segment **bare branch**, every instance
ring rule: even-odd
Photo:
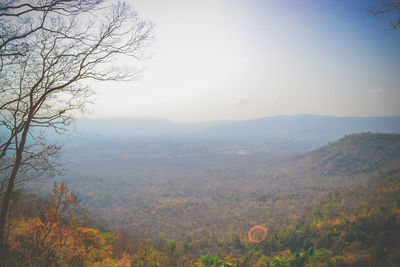
[[[400,0],[382,0],[380,5],[370,9],[369,10],[370,13],[378,17],[384,17],[384,16],[388,17],[391,21],[390,23],[394,30],[398,30],[400,26]]]
[[[73,122],[74,115],[84,111],[93,93],[92,88],[84,82],[88,80],[126,81],[134,79],[141,68],[134,66],[127,67],[118,63],[124,61],[123,57],[130,57],[133,64],[146,58],[146,50],[152,40],[151,34],[153,27],[151,23],[139,19],[138,15],[125,2],[118,2],[111,7],[100,5],[103,1],[83,0],[32,0],[24,2],[17,0],[0,0],[0,175],[0,196],[3,200],[0,215],[0,259],[4,259],[6,255],[4,235],[4,228],[10,196],[15,186],[29,181],[51,177],[62,170],[59,160],[59,147],[46,144],[43,134],[44,130],[51,129],[57,133],[65,133]]]

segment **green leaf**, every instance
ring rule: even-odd
[[[304,258],[304,254],[302,253],[297,253],[296,256],[296,260],[302,260]]]
[[[308,249],[307,252],[308,255],[313,256],[315,255],[315,249],[312,247]]]

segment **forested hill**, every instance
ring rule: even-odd
[[[346,136],[332,143],[296,157],[296,165],[306,167],[303,171],[324,175],[352,175],[372,172],[386,165],[390,165],[396,162],[400,161],[400,134],[368,133],[360,133]]]
[[[192,146],[183,154],[166,153],[164,157],[145,160],[130,156],[102,159],[101,152],[96,153],[88,151],[95,156],[69,162],[71,170],[63,179],[80,197],[83,206],[93,211],[116,229],[125,229],[134,234],[145,233],[155,235],[163,232],[167,237],[184,241],[191,232],[196,239],[211,234],[223,236],[225,232],[237,232],[244,233],[254,222],[267,223],[272,232],[292,224],[294,217],[304,216],[311,208],[311,203],[326,198],[329,193],[336,191],[343,192],[351,188],[355,190],[365,187],[368,182],[374,179],[375,172],[387,173],[389,170],[397,172],[400,160],[400,134],[361,133],[347,136],[332,143],[307,153],[275,161],[265,154],[261,153],[246,154],[218,153],[212,150],[205,150],[200,153]],[[114,156],[122,153],[120,147],[113,147]],[[220,225],[224,225],[224,233],[219,230]],[[245,147],[239,147],[245,151],[250,150]],[[185,148],[185,143],[179,143]]]
[[[307,265],[312,267],[329,266],[400,266],[400,134],[361,133],[347,136],[322,147],[306,153],[273,161],[263,153],[245,154],[217,153],[206,150],[200,156],[194,148],[183,155],[170,153],[163,158],[146,160],[131,157],[101,160],[101,154],[85,161],[77,160],[70,162],[74,172],[63,178],[73,192],[78,194],[81,206],[85,208],[78,215],[83,221],[83,225],[74,219],[62,218],[62,231],[68,232],[66,246],[50,251],[66,262],[79,260],[115,263],[129,262],[133,266],[194,266],[211,259],[222,259],[232,266],[245,266],[249,255],[253,255],[247,266],[266,266],[278,257],[286,261],[287,257],[296,258],[311,247],[315,248],[315,254]],[[14,225],[19,225],[11,236],[16,263],[38,259],[34,245],[22,246],[19,240],[24,240],[28,244],[50,224],[40,224],[39,213],[31,219],[34,201],[25,195],[25,202],[16,203],[30,212],[15,217]],[[259,244],[257,252],[248,237],[248,232],[255,224],[268,227],[268,236]],[[102,232],[82,225],[93,226],[86,217],[105,222],[101,226],[120,233]],[[87,252],[77,256],[72,253],[76,247]],[[81,242],[83,235],[89,236],[89,242]],[[90,211],[90,216],[83,213],[86,208]],[[54,230],[50,236],[57,236],[58,232]],[[98,255],[93,259],[86,256]]]

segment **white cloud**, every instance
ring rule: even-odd
[[[241,98],[237,100],[239,101],[236,101],[235,105],[240,106],[242,106],[248,103],[248,99],[245,97],[241,97]]]
[[[381,88],[373,88],[375,89],[371,89],[368,91],[368,95],[371,97],[375,97],[382,93],[383,89]]]

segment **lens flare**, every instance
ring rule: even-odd
[[[267,236],[267,232],[268,232],[266,228],[260,225],[255,225],[257,226],[254,226],[249,230],[248,235],[249,241],[255,243],[259,243],[263,241]]]

